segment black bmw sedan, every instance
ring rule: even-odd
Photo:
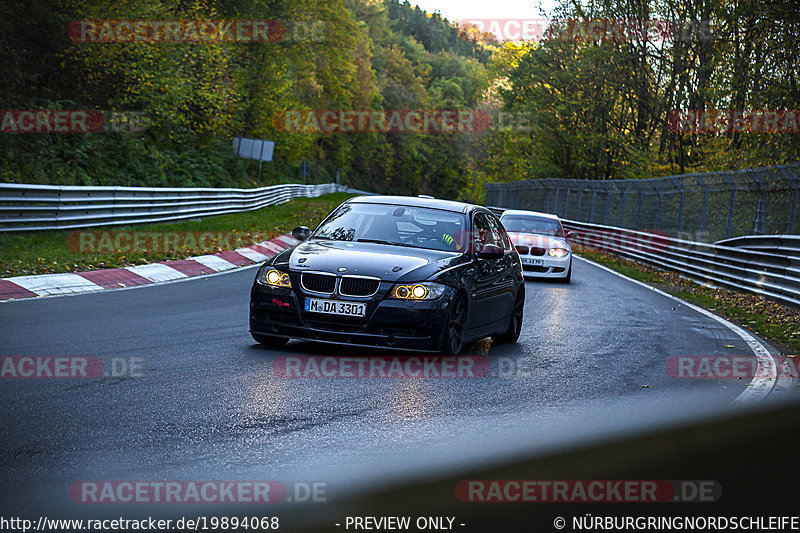
[[[292,235],[302,243],[271,258],[259,270],[251,290],[250,329],[253,338],[263,345],[280,346],[292,338],[352,345],[424,351],[439,351],[447,355],[459,354],[464,344],[489,336],[500,342],[516,342],[520,334],[526,290],[519,256],[496,216],[483,207],[438,199],[394,196],[360,196],[342,203],[312,233],[305,227],[296,228]]]

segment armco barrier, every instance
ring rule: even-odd
[[[800,235],[753,235],[733,238],[717,242],[718,245],[737,247],[751,250],[767,252],[791,257],[800,258]]]
[[[297,197],[314,197],[333,192],[363,192],[332,183],[315,185],[284,184],[252,189],[226,188],[160,188],[126,187],[62,186],[0,183],[0,232],[79,228],[170,221],[252,210],[286,202]]]
[[[624,257],[680,273],[691,279],[702,283],[755,293],[791,306],[800,307],[800,236],[754,236],[724,241],[713,244],[683,240],[646,232],[569,220],[562,220],[564,227],[573,233],[572,242],[596,248]]]
[[[796,307],[800,307],[800,235],[770,235],[741,237],[711,244],[668,237],[665,232],[647,232],[570,220],[562,219],[563,228],[572,233],[570,243],[586,246],[679,273],[700,283],[750,292]],[[499,215],[506,209],[499,207],[488,208]]]

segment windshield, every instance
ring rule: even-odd
[[[325,222],[317,228],[311,238],[346,241],[369,242],[447,251],[460,251],[464,250],[466,218],[463,214],[430,208],[361,203],[349,203],[339,207]]]
[[[542,217],[530,215],[510,215],[501,217],[501,222],[507,231],[518,233],[526,233],[553,236],[563,238],[564,236],[561,226],[558,220],[546,217]]]

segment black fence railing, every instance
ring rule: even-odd
[[[486,196],[485,204],[489,205],[554,213],[566,219],[638,230],[665,232],[668,236],[703,242],[710,242],[745,235],[788,234],[800,233],[800,162],[787,165],[735,171],[690,174],[638,180],[612,180],[534,179],[514,182],[485,184]]]

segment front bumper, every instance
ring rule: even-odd
[[[385,299],[393,284],[388,282],[382,282],[378,293],[370,298],[336,297],[330,298],[342,301],[367,303],[365,318],[343,317],[319,313],[305,312],[305,297],[321,298],[317,295],[307,295],[298,289],[280,289],[263,286],[257,282],[252,286],[249,322],[252,333],[314,341],[370,347],[425,351],[436,351],[440,349],[442,336],[446,319],[447,305],[456,292],[450,287],[440,299],[425,301],[413,301]]]
[[[571,253],[566,256],[561,258],[550,256],[546,254],[543,256],[520,255],[524,276],[532,278],[553,278],[557,279],[566,278],[569,272],[572,257]],[[526,259],[529,261],[535,261],[542,264],[536,265],[526,264]]]

